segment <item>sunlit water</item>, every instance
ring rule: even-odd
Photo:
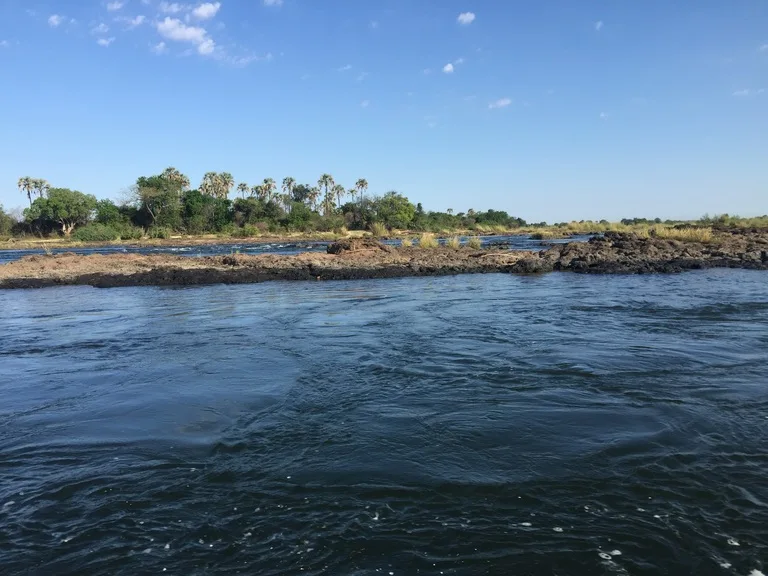
[[[85,255],[94,254],[166,254],[195,257],[223,255],[235,253],[253,255],[266,253],[283,254],[297,254],[303,252],[325,252],[329,242],[252,242],[188,245],[140,245],[68,246],[51,249],[53,255],[66,252]],[[552,244],[570,241],[586,241],[589,236],[577,236],[565,239],[555,239],[543,241],[530,238],[530,235],[516,235],[512,236],[487,236],[481,237],[483,247],[490,248],[494,247],[523,250],[540,250]],[[0,253],[0,265],[14,261],[26,256],[44,254],[44,249],[2,249]],[[383,242],[395,246],[400,244],[399,240],[383,240]],[[467,242],[467,237],[459,237],[463,243]],[[441,244],[445,239],[440,239]]]
[[[667,276],[491,275],[316,283],[278,283],[174,289],[73,287],[0,293],[0,570],[1,574],[356,574],[585,574],[760,574],[768,557],[768,273],[716,270]]]

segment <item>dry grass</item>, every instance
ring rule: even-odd
[[[481,248],[482,244],[481,238],[478,236],[473,236],[469,237],[467,242],[467,246],[472,249],[478,250]]]
[[[425,232],[420,236],[419,241],[419,246],[422,248],[436,248],[439,244],[433,233]]]
[[[530,236],[533,239],[539,240],[550,239],[563,238],[569,235],[558,229],[541,229],[541,230],[531,233]]]
[[[459,249],[461,245],[461,244],[460,240],[458,236],[453,236],[453,237],[446,239],[445,246],[454,249]]]
[[[413,246],[413,240],[409,237],[405,237],[400,240],[400,246],[403,247],[409,247]]]
[[[678,228],[672,228],[660,226],[656,226],[649,229],[649,234],[657,238],[693,242],[707,243],[713,240],[713,232],[711,228],[696,228],[692,227]]]
[[[373,223],[370,227],[371,234],[375,237],[383,237],[388,235],[388,231],[386,227],[382,224],[377,222],[378,223]]]

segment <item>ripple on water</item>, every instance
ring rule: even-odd
[[[0,485],[0,562],[8,573],[93,574],[179,573],[344,574],[612,573],[617,574],[760,574],[768,547],[768,494],[764,483],[767,402],[761,384],[768,360],[762,352],[768,336],[768,285],[760,272],[713,271],[673,276],[596,278],[562,274],[527,278],[498,275],[311,284],[282,283],[178,289],[134,288],[99,291],[76,287],[0,293],[0,391],[0,457],[4,480]]]

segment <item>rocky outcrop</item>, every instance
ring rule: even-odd
[[[198,258],[181,256],[122,254],[84,256],[71,254],[29,256],[0,267],[0,288],[25,288],[81,284],[99,287],[148,285],[192,285],[222,283],[253,283],[274,280],[327,280],[381,278],[499,272],[521,274],[535,274],[554,271],[570,271],[578,273],[665,273],[716,267],[746,268],[768,270],[768,232],[756,230],[719,232],[711,242],[703,243],[640,237],[629,234],[608,233],[585,242],[556,245],[537,253],[521,251],[454,249],[443,247],[432,249],[385,246],[373,240],[354,239],[330,245],[328,254],[306,253],[295,255],[233,255]]]

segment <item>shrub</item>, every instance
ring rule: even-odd
[[[141,239],[144,235],[144,230],[141,228],[125,224],[123,225],[117,225],[113,226],[117,231],[121,240],[136,240]]]
[[[387,235],[388,231],[386,227],[382,223],[376,222],[370,226],[370,231],[374,237],[383,237]]]
[[[422,248],[436,248],[439,244],[433,233],[425,232],[420,236],[419,241],[419,246]]]
[[[118,240],[120,237],[120,232],[111,226],[97,223],[93,223],[80,227],[74,230],[71,236],[74,240],[85,242],[101,242]]]
[[[653,236],[663,239],[671,239],[683,241],[707,243],[712,240],[713,234],[711,228],[695,228],[691,227],[675,228],[668,228],[660,226],[655,226],[650,231]]]
[[[257,237],[261,235],[261,231],[258,227],[251,225],[246,225],[242,228],[237,228],[231,232],[231,236],[237,238],[246,238]]]
[[[457,235],[452,237],[446,240],[445,245],[450,248],[455,249],[459,249],[461,245],[460,240]]]
[[[482,244],[482,242],[479,236],[473,236],[468,239],[467,244],[468,247],[476,250],[481,248]]]
[[[149,230],[148,236],[153,239],[169,239],[172,234],[172,230],[166,227],[158,226],[159,227],[154,227]]]
[[[409,237],[405,237],[400,240],[400,246],[403,247],[411,247],[413,244],[413,240]]]

